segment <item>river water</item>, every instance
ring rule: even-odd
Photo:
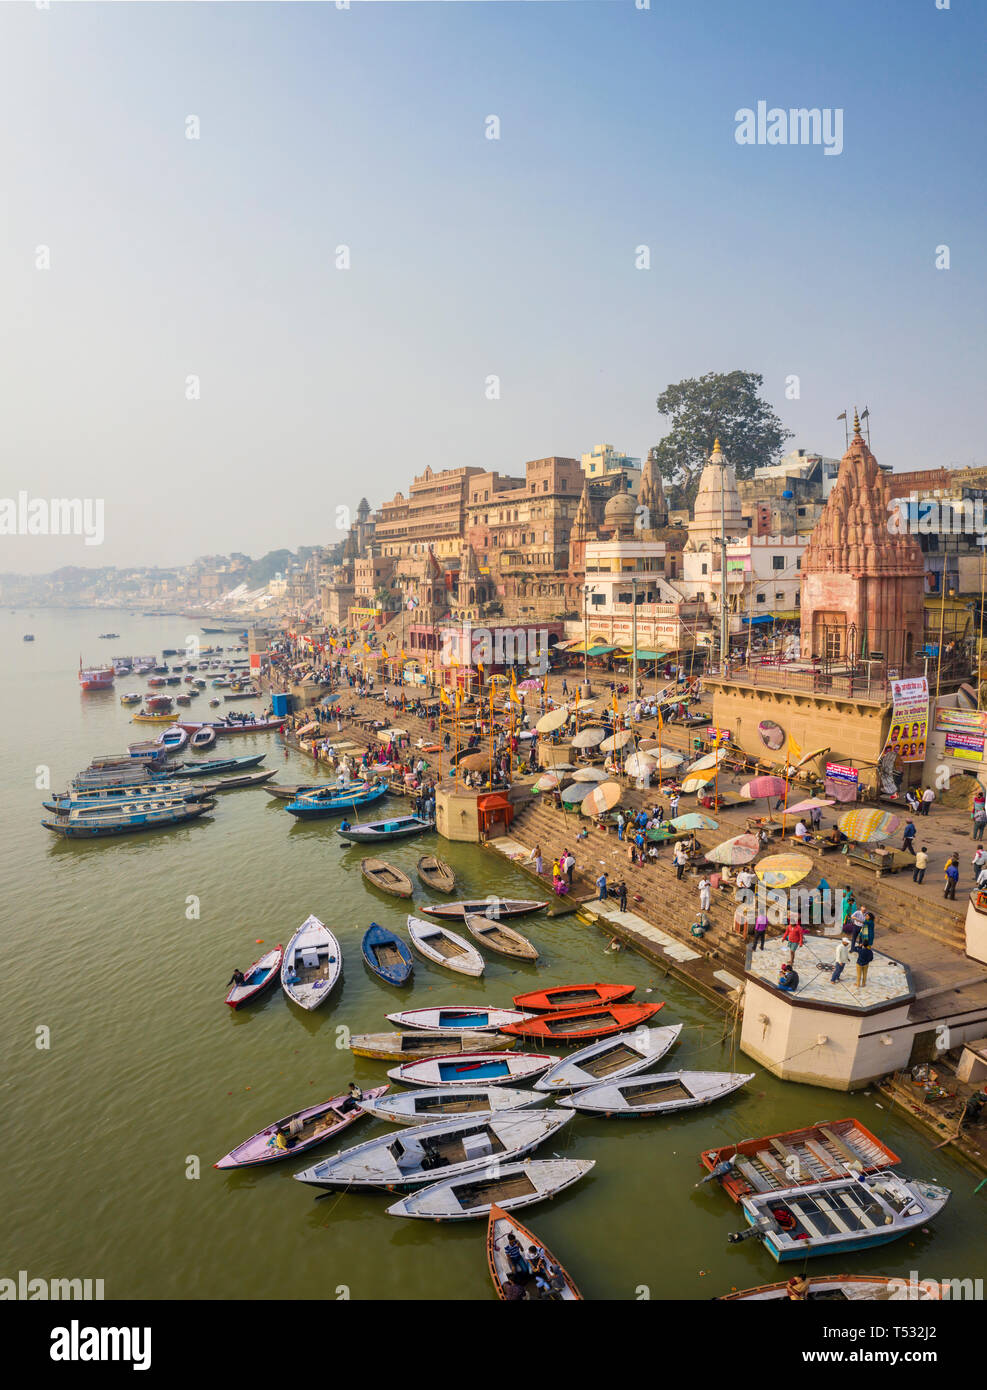
[[[974,1197],[978,1176],[939,1151],[874,1093],[847,1095],[779,1081],[731,1050],[720,1011],[630,952],[609,956],[602,935],[574,918],[527,918],[521,927],[542,953],[536,966],[491,957],[481,981],[465,980],[416,959],[413,989],[399,992],[372,978],[359,957],[360,938],[372,919],[402,931],[407,908],[364,885],[358,847],[342,848],[331,820],[300,826],[261,788],[226,793],[211,816],[181,829],[91,843],[58,840],[39,825],[44,768],[59,791],[93,754],[118,751],[143,733],[119,702],[121,692],[146,687],[145,678],[123,677],[112,692],[81,694],[77,663],[183,647],[194,622],[126,613],[23,610],[1,613],[6,912],[0,948],[5,1235],[1,1276],[102,1278],[107,1298],[217,1298],[492,1299],[484,1252],[485,1222],[434,1224],[388,1217],[388,1195],[332,1194],[323,1201],[289,1175],[337,1146],[264,1170],[220,1174],[210,1165],[238,1142],[278,1117],[344,1090],[350,1079],[379,1085],[389,1064],[351,1057],[344,1032],[384,1031],[395,1009],[462,1002],[508,1005],[512,994],[547,984],[606,979],[636,983],[638,1000],[668,1001],[656,1023],[684,1023],[683,1040],[664,1067],[752,1070],[756,1080],[725,1102],[675,1118],[620,1122],[577,1117],[535,1157],[570,1156],[597,1160],[590,1175],[557,1199],[518,1213],[569,1270],[587,1299],[700,1299],[788,1276],[755,1241],[728,1247],[727,1235],[745,1224],[736,1207],[712,1184],[697,1189],[700,1149],[823,1120],[857,1116],[903,1156],[901,1171],[949,1185],[954,1198],[927,1233],[851,1257],[810,1260],[810,1271],[983,1278],[985,1190]],[[235,1015],[223,1003],[228,975],[289,935],[312,912],[332,927],[343,946],[344,978],[325,1009],[305,1017],[278,991]],[[387,857],[413,875],[417,855],[432,847],[454,866],[465,895],[530,896],[530,879],[475,846],[415,841],[388,846]],[[312,766],[270,734],[225,741],[209,755],[262,751],[283,780],[305,780]],[[345,1146],[385,1133],[389,1127],[365,1120],[342,1136]],[[97,641],[101,630],[119,631],[119,639]]]

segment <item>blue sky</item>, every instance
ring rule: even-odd
[[[842,453],[841,409],[870,405],[874,452],[897,470],[982,462],[984,223],[981,86],[986,6],[958,0],[941,12],[932,0],[786,0],[578,3],[356,3],[341,12],[334,5],[53,3],[0,6],[0,298],[0,495],[104,497],[106,542],[97,550],[72,537],[0,539],[0,568],[39,571],[64,563],[179,563],[199,553],[334,541],[336,506],[388,498],[424,468],[472,464],[517,474],[529,457],[576,455],[602,440],[639,455],[664,432],[653,401],[666,384],[711,370],[754,369],[798,446]],[[734,112],[757,104],[843,109],[844,153],[828,158],[820,147],[738,146]],[[51,270],[34,269],[36,246],[51,247]],[[650,247],[651,270],[634,269],[636,246]],[[950,270],[935,270],[935,247],[950,246]],[[184,399],[189,374],[201,378],[201,400]],[[351,269],[334,268],[338,244],[350,246]],[[483,138],[488,115],[500,117],[501,139]],[[200,118],[201,139],[184,138],[188,114]],[[487,376],[500,377],[500,400],[485,399]],[[800,399],[785,399],[785,378],[800,377]]]

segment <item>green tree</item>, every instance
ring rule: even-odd
[[[669,419],[672,427],[657,446],[656,456],[672,508],[692,507],[701,474],[718,437],[728,462],[735,467],[737,478],[751,478],[755,469],[776,462],[792,432],[784,428],[775,412],[761,397],[762,375],[738,370],[725,374],[713,373],[667,386],[656,402],[659,413]]]

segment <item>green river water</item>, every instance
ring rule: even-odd
[[[60,841],[42,828],[38,768],[47,765],[57,791],[96,753],[119,751],[144,733],[118,701],[121,692],[146,688],[145,678],[121,677],[112,693],[80,693],[77,663],[183,647],[194,621],[111,612],[3,610],[4,921],[0,953],[5,1235],[1,1276],[102,1278],[107,1298],[215,1298],[492,1299],[484,1252],[484,1221],[436,1224],[389,1218],[387,1194],[316,1196],[289,1175],[335,1147],[267,1169],[222,1175],[210,1166],[236,1143],[283,1114],[342,1091],[351,1078],[377,1085],[390,1063],[352,1058],[339,1032],[384,1031],[387,1011],[434,1004],[509,1003],[511,995],[543,984],[609,979],[636,983],[638,999],[668,1001],[656,1023],[684,1023],[683,1041],[664,1066],[752,1070],[757,1079],[732,1099],[673,1119],[595,1121],[579,1116],[538,1154],[596,1159],[592,1173],[560,1197],[518,1213],[564,1264],[588,1299],[699,1299],[788,1276],[754,1240],[729,1248],[726,1235],[744,1224],[738,1209],[712,1184],[697,1189],[700,1149],[821,1120],[857,1115],[903,1156],[901,1171],[948,1184],[954,1197],[928,1233],[852,1257],[810,1260],[811,1272],[908,1274],[935,1279],[982,1277],[987,1188],[973,1195],[979,1177],[939,1151],[875,1094],[845,1095],[778,1081],[720,1042],[724,1017],[712,1006],[628,951],[612,958],[600,933],[575,918],[528,918],[521,926],[542,952],[535,966],[490,957],[482,981],[465,980],[417,960],[410,991],[383,986],[361,963],[359,941],[371,919],[402,930],[407,908],[364,885],[358,848],[343,849],[330,820],[300,826],[260,788],[222,795],[212,816],[183,829],[82,844]],[[289,935],[312,912],[332,927],[343,946],[344,978],[324,1010],[304,1017],[278,990],[235,1015],[222,1002],[229,974]],[[465,894],[530,896],[531,880],[478,847],[417,840],[387,847],[387,857],[413,875],[416,856],[432,846],[454,866]],[[305,780],[312,766],[293,752],[286,763],[276,734],[226,740],[205,757],[263,751],[284,780]],[[368,1120],[345,1133],[345,1146],[387,1131]],[[202,904],[198,921],[185,915],[190,894]],[[40,1028],[50,1029],[50,1049],[35,1045]],[[193,717],[212,717],[203,693]]]

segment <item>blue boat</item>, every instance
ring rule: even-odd
[[[74,808],[52,820],[42,820],[41,824],[55,833],[68,838],[98,838],[170,827],[194,819],[215,808],[215,800],[193,802],[171,800],[136,802],[127,808],[113,804],[103,806],[82,806]]]
[[[392,932],[373,922],[363,937],[361,949],[364,961],[372,972],[387,983],[400,986],[410,982],[414,965],[413,958],[406,944]]]
[[[425,819],[412,815],[406,815],[389,820],[364,823],[352,826],[345,824],[337,828],[337,834],[344,840],[359,843],[390,840],[420,834],[434,829],[434,821]]]
[[[387,785],[373,786],[360,783],[349,787],[329,787],[308,793],[287,804],[285,808],[290,814],[300,818],[318,818],[376,802],[388,793]]]

